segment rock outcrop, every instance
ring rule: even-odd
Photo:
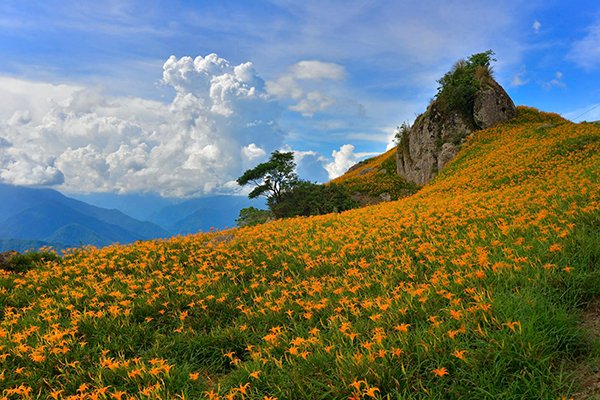
[[[443,110],[436,99],[431,103],[426,112],[418,117],[410,130],[401,138],[396,155],[397,167],[397,173],[411,183],[422,185],[426,184],[449,162],[456,156],[466,137],[476,130],[488,128],[516,117],[516,108],[510,97],[498,83],[490,77],[477,92],[473,109],[473,114],[470,118],[453,111]]]
[[[10,251],[0,252],[0,269],[8,270],[12,270],[12,268],[10,264],[10,259],[19,254],[19,253],[15,251],[9,250]]]
[[[395,200],[389,192],[384,192],[376,196],[361,192],[355,192],[349,196],[358,202],[361,207],[379,204],[383,202],[389,202]],[[399,198],[407,197],[413,194],[415,191],[408,189],[401,189],[399,194]]]
[[[215,247],[221,244],[226,244],[231,242],[235,240],[235,236],[232,234],[224,234],[226,235],[217,236],[208,241],[207,241],[203,243],[203,247],[211,246]]]

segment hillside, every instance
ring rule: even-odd
[[[60,263],[41,266],[21,275],[0,271],[0,357],[3,395],[11,399],[31,397],[47,398],[260,399],[413,399],[484,398],[554,399],[571,396],[579,390],[568,363],[597,351],[577,326],[582,307],[600,294],[600,127],[594,124],[574,124],[555,115],[520,106],[515,120],[472,134],[456,158],[416,194],[396,201],[337,214],[282,220],[254,227],[81,251],[66,257]],[[235,240],[208,245],[206,241],[223,234],[235,234]]]
[[[345,188],[348,193],[352,195],[364,205],[366,203],[378,203],[383,200],[380,196],[387,194],[393,200],[405,197],[417,191],[419,187],[415,185],[408,184],[405,179],[400,176],[396,173],[396,147],[382,154],[362,161],[352,167],[343,175],[329,182],[337,184]]]
[[[55,231],[52,235],[47,238],[48,242],[62,243],[70,247],[78,247],[85,243],[93,246],[100,247],[111,245],[113,241],[99,234],[95,231],[82,226],[76,223],[72,223],[61,227]],[[75,242],[73,238],[77,238],[80,242]]]

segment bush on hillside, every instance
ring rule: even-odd
[[[490,63],[497,60],[491,57],[495,54],[491,49],[482,53],[474,54],[466,60],[463,59],[456,62],[452,69],[436,82],[440,83],[435,99],[440,111],[448,117],[453,110],[463,117],[464,121],[476,127],[473,115],[475,100],[479,89],[492,78],[492,70]]]
[[[34,268],[47,262],[55,262],[60,260],[60,257],[54,253],[46,251],[35,251],[24,253],[16,254],[9,259],[5,269],[17,273],[24,273]]]
[[[261,224],[266,222],[273,214],[268,210],[258,209],[251,206],[240,210],[239,217],[236,221],[238,227],[253,226]]]
[[[344,211],[358,207],[360,205],[347,194],[341,186],[335,184],[321,185],[303,181],[298,186],[283,194],[280,202],[276,203],[270,202],[269,205],[275,217],[280,218],[299,216],[319,215]]]

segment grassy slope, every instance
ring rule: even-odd
[[[458,156],[438,177],[414,196],[394,202],[332,215],[278,221],[255,227],[234,230],[236,241],[215,247],[202,247],[215,233],[88,250],[65,258],[62,264],[45,266],[21,276],[0,272],[0,354],[2,395],[14,400],[26,392],[43,399],[54,392],[56,398],[201,398],[264,399],[454,398],[555,399],[571,392],[568,376],[560,368],[562,362],[585,352],[589,346],[576,328],[577,306],[599,293],[600,227],[600,128],[592,124],[572,124],[555,115],[519,107],[519,119],[475,134]]]
[[[345,187],[350,194],[357,192],[365,193],[372,196],[378,196],[385,192],[389,193],[394,200],[406,196],[407,190],[416,191],[417,187],[409,184],[401,177],[396,172],[396,147],[378,156],[362,161],[359,167],[331,181],[331,183],[335,183]],[[359,175],[365,168],[373,168],[373,170],[363,175]]]

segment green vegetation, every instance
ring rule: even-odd
[[[288,218],[298,216],[320,215],[335,212],[339,212],[358,207],[358,203],[351,198],[346,192],[336,185],[326,186],[300,180],[294,172],[296,166],[293,160],[293,152],[283,153],[275,151],[268,162],[260,164],[254,168],[245,172],[237,181],[240,185],[252,183],[256,186],[249,195],[250,199],[261,195],[266,196],[269,210],[261,210],[251,207],[242,209],[237,220],[238,226],[253,226],[267,221],[270,216],[277,218]]]
[[[394,148],[378,156],[362,161],[359,167],[331,181],[329,184],[339,184],[349,194],[360,193],[372,196],[378,196],[384,193],[388,193],[393,200],[406,196],[417,191],[419,187],[407,183],[404,178],[397,174],[396,163],[396,148]],[[408,140],[408,135],[402,135],[400,147],[403,142]],[[364,173],[365,168],[373,168],[370,172]]]
[[[236,221],[238,227],[253,226],[264,223],[273,215],[269,210],[258,209],[251,206],[240,210],[239,217]]]
[[[43,266],[47,263],[59,262],[60,258],[56,253],[43,250],[39,251],[35,251],[17,254],[11,257],[5,267],[7,271],[18,273],[24,273],[33,269]]]
[[[263,225],[100,249],[87,248],[20,274],[0,270],[0,395],[10,400],[25,399],[213,399],[261,400],[270,399],[549,399],[570,398],[582,390],[572,371],[598,360],[599,348],[578,328],[583,307],[595,302],[600,294],[600,157],[600,128],[591,124],[574,124],[556,115],[519,107],[517,120],[475,133],[452,164],[413,196],[381,205],[319,216],[283,219]],[[234,234],[236,239],[206,247],[206,242],[222,234]],[[364,164],[381,167],[389,157],[387,153]],[[358,177],[370,179],[378,175],[378,169]],[[355,178],[361,170],[354,170],[343,179]],[[542,133],[538,126],[551,123]]]
[[[489,81],[492,76],[492,70],[490,63],[497,60],[491,57],[495,54],[491,49],[482,53],[474,54],[466,60],[459,60],[448,73],[438,80],[439,85],[437,93],[435,97],[435,103],[439,111],[447,118],[452,112],[458,113],[466,123],[470,124],[473,129],[478,128],[473,116],[473,111],[477,92],[483,85]]]
[[[284,193],[280,202],[271,205],[271,209],[276,218],[287,218],[297,216],[307,216],[341,212],[359,207],[359,204],[349,196],[341,186],[335,184],[325,185],[314,184],[309,182],[303,181],[288,192]]]
[[[406,121],[396,128],[394,136],[394,143],[396,143],[396,145],[400,145],[400,143],[402,143],[403,138],[407,136],[409,134],[411,127],[410,122]]]
[[[278,203],[281,199],[283,193],[297,185],[298,181],[298,176],[294,173],[296,165],[293,160],[294,157],[293,152],[284,152],[274,151],[271,155],[269,161],[262,163],[251,169],[246,171],[236,182],[241,186],[251,183],[255,185],[254,189],[250,193],[248,197],[252,199],[261,196],[265,196],[269,202]]]

